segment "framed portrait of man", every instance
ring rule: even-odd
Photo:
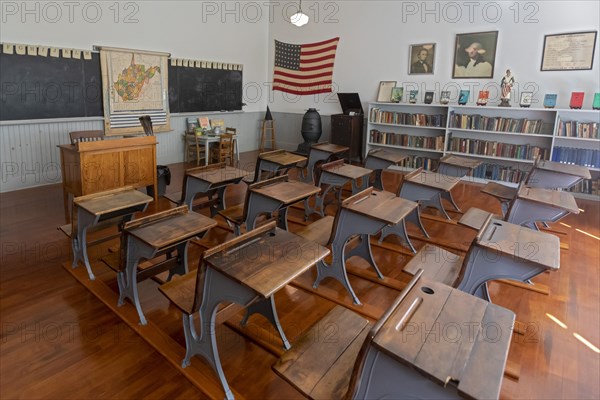
[[[498,31],[490,31],[488,32],[470,33],[460,34],[456,34],[455,51],[452,78],[493,78],[495,58],[497,43]]]
[[[423,44],[415,44],[409,46],[409,75],[418,74],[434,74],[435,50],[436,43],[425,43]]]

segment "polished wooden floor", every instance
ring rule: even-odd
[[[0,395],[1,399],[110,398],[205,398],[211,396],[198,389],[61,266],[71,259],[70,241],[55,228],[64,223],[61,185],[50,186],[1,194],[1,223],[0,314],[1,318]],[[561,267],[558,272],[544,274],[535,280],[550,287],[550,295],[545,295],[495,282],[491,288],[494,301],[515,311],[518,319],[529,327],[525,335],[514,335],[508,362],[519,370],[519,380],[504,378],[501,398],[514,399],[550,398],[577,399],[600,399],[599,353],[577,337],[600,347],[600,241],[600,212],[598,202],[579,200],[579,205],[585,212],[552,226],[569,249],[561,251]],[[272,352],[239,334],[237,315],[218,328],[220,353],[230,386],[247,398],[301,398],[295,390],[270,370],[276,359]],[[338,282],[324,281],[315,294],[296,285],[287,287],[277,294],[278,311],[285,331],[291,342],[335,305],[319,294],[327,294],[350,306],[348,295]],[[157,283],[149,279],[141,285],[142,301],[147,317],[183,345],[180,315],[156,290]],[[364,304],[363,312],[380,315],[398,294],[396,290],[353,276],[350,281]],[[400,270],[410,256],[396,251],[398,242],[386,239],[392,246],[374,248],[375,258],[385,275],[402,282],[408,281]],[[464,228],[431,220],[424,220],[431,237],[465,247],[475,234]],[[465,209],[474,206],[499,213],[497,201],[479,193],[478,185],[460,184],[454,191],[455,200]],[[227,191],[227,203],[234,204],[242,201],[245,184],[240,184]],[[180,191],[183,165],[172,165],[173,181],[167,191]],[[97,277],[116,290],[114,274],[106,268],[97,271]],[[208,243],[221,241],[233,234],[218,227],[207,238]],[[300,211],[292,209],[291,231],[301,227]],[[386,188],[394,191],[399,181],[394,174],[386,174]],[[261,317],[253,317],[249,328],[270,329]],[[106,250],[106,245],[90,249],[91,258],[98,259]],[[150,207],[150,211],[172,207],[164,198]],[[242,158],[248,168],[257,153],[245,153]],[[349,264],[356,268],[364,268],[366,263],[351,258]],[[313,275],[305,275],[299,281],[310,284]],[[416,248],[422,247],[425,242],[415,239]],[[410,230],[415,237],[421,236],[416,230]]]

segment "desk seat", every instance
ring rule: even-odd
[[[332,216],[326,216],[306,226],[296,233],[308,240],[315,242],[323,246],[327,246],[333,227],[335,218]]]

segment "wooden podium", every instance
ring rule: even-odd
[[[156,136],[151,136],[138,137],[88,142],[80,142],[74,145],[59,145],[60,151],[65,215],[68,222],[70,219],[69,194],[75,197],[127,186],[132,186],[136,188],[154,186],[154,200],[157,201]]]

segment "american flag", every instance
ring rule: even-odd
[[[273,89],[293,94],[306,95],[332,92],[332,79],[335,56],[339,37],[316,43],[298,45],[286,43],[275,40],[275,60],[273,82]]]

